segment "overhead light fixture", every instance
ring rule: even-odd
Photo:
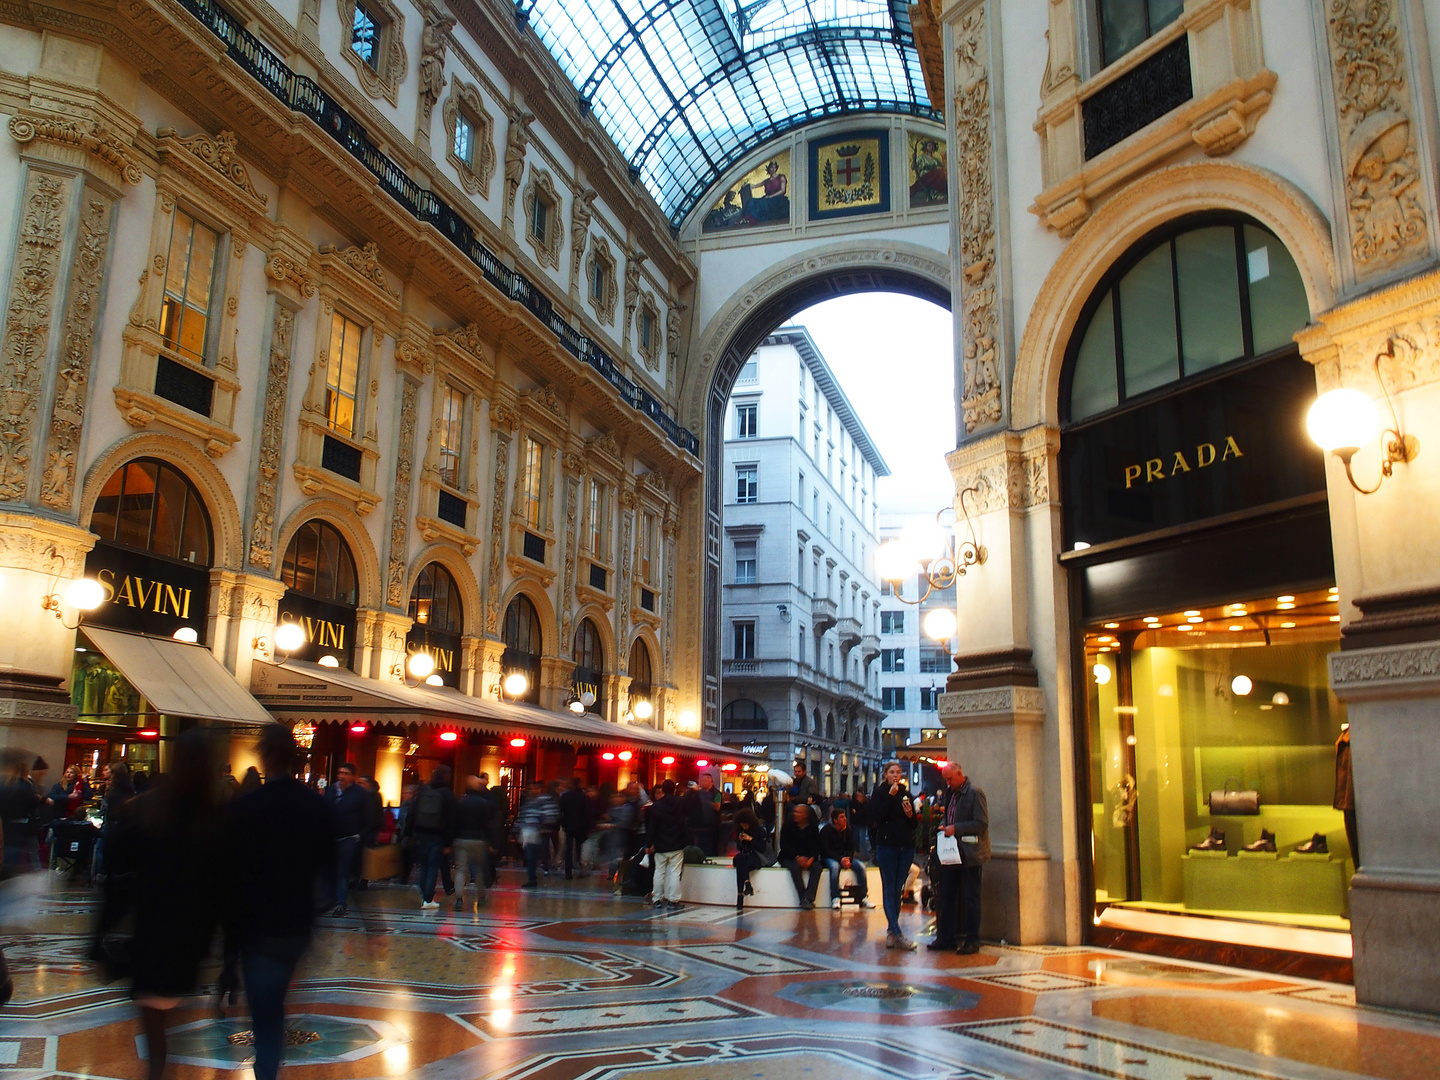
[[[1335,454],[1343,463],[1347,480],[1358,493],[1367,494],[1375,492],[1383,481],[1392,475],[1395,462],[1412,462],[1418,454],[1418,439],[1403,433],[1382,370],[1382,360],[1395,357],[1395,340],[1392,336],[1387,342],[1385,350],[1376,354],[1373,365],[1376,380],[1385,398],[1392,425],[1382,430],[1379,414],[1374,402],[1365,394],[1353,388],[1334,389],[1320,396],[1310,408],[1306,422],[1309,435],[1325,451]],[[1378,435],[1382,438],[1382,449],[1380,467],[1381,477],[1372,488],[1363,488],[1356,482],[1352,470],[1352,457]]]
[[[1230,684],[1232,692],[1238,696],[1248,696],[1252,691],[1254,687],[1253,681],[1246,674],[1235,675]]]
[[[1197,609],[1190,609],[1192,610],[1187,610],[1183,613],[1185,617],[1192,618],[1200,616],[1201,612]]]
[[[1080,541],[1075,541],[1072,546],[1072,551],[1081,551],[1089,549],[1091,546],[1088,542]]]
[[[644,720],[648,720],[653,714],[653,706],[649,700],[642,698],[632,703],[631,708],[632,713],[637,719]]]
[[[513,748],[524,748],[527,744],[527,740],[522,737],[516,737],[509,740],[509,745]]]
[[[1204,620],[1202,616],[1196,615],[1192,615],[1187,618],[1187,623],[1193,624],[1202,623]]]
[[[572,698],[566,707],[573,713],[579,715],[583,714],[586,710],[585,706],[579,698]]]
[[[1278,603],[1282,604],[1295,602],[1296,598],[1294,595],[1290,595],[1282,595],[1277,598]]]
[[[1281,628],[1289,629],[1290,628],[1295,628],[1297,624],[1292,621],[1285,621],[1280,624]]]
[[[885,541],[876,549],[875,562],[877,575],[882,581],[894,584],[903,582],[918,573],[925,583],[924,591],[913,601],[903,596],[900,589],[893,589],[894,597],[909,605],[920,605],[936,589],[944,590],[953,586],[969,567],[983,565],[989,555],[986,548],[979,544],[965,502],[966,495],[979,496],[979,486],[970,486],[960,491],[955,504],[936,513],[934,525],[912,526],[897,537]],[[969,538],[957,542],[955,533],[962,519]],[[946,527],[943,516],[951,514],[950,526]],[[961,516],[956,519],[956,506]]]
[[[158,738],[160,732],[156,729],[141,729],[137,731],[137,735],[142,738]]]
[[[1118,629],[1120,625],[1118,622],[1108,622],[1104,624],[1104,628],[1109,629]]]
[[[671,766],[675,764],[676,758],[672,755],[665,755],[660,758],[660,764],[664,766]]]
[[[727,762],[721,766],[722,772],[733,772],[738,771],[739,766],[735,763]]]
[[[627,762],[633,759],[633,752],[625,750],[618,753],[617,757],[622,761]]]
[[[439,735],[440,742],[453,743],[458,741],[459,736],[457,732],[453,731],[442,731]]]
[[[1277,604],[1277,610],[1290,610],[1295,608],[1296,604],[1292,602],[1282,602]]]
[[[1227,628],[1231,631],[1240,631],[1244,630],[1244,626],[1239,624],[1232,624]]]
[[[198,642],[198,633],[193,627],[183,626],[174,631],[172,635],[173,639],[186,643],[194,644]]]

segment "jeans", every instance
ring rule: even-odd
[[[346,907],[349,877],[355,865],[360,846],[360,838],[356,835],[335,840],[336,858],[335,872],[327,906],[332,908],[337,906],[342,908]]]
[[[936,942],[943,946],[978,943],[981,912],[981,881],[983,865],[942,865],[939,877],[936,907]],[[957,932],[963,932],[963,942],[957,941]]]
[[[485,900],[486,896],[488,865],[488,841],[484,839],[456,839],[453,847],[456,863],[455,885],[457,890],[457,902],[463,907],[464,891],[472,873],[475,881],[477,905]]]
[[[782,859],[781,863],[791,874],[799,899],[803,902],[815,903],[824,863],[820,858],[815,857],[807,871],[793,858]],[[804,878],[808,873],[808,884]]]
[[[565,835],[563,856],[565,877],[571,879],[574,865],[578,863],[583,871],[583,859],[582,855],[585,838],[577,833],[566,830]]]
[[[908,872],[911,866],[914,853],[911,849],[877,844],[875,851],[875,859],[881,880],[882,903],[887,922],[887,933],[898,936],[902,935],[899,923],[901,897]]]
[[[828,858],[825,862],[829,871],[830,885],[830,897],[832,902],[841,897],[840,876],[842,870],[841,861]],[[851,865],[855,878],[857,899],[864,899],[867,895],[868,883],[866,877],[866,866],[857,858],[851,858]]]
[[[433,901],[438,877],[440,873],[444,854],[443,838],[437,834],[423,833],[416,833],[414,839],[416,861],[420,868],[419,887],[423,902],[428,903]]]
[[[241,960],[245,987],[251,1011],[255,1059],[253,1072],[256,1080],[276,1080],[281,1062],[285,1022],[285,998],[302,950],[298,943],[291,948],[274,951],[244,950]]]
[[[684,854],[683,849],[669,852],[656,852],[653,857],[655,874],[652,895],[657,900],[664,899],[678,904],[681,899],[681,882]]]
[[[541,852],[541,843],[544,838],[539,838],[532,842],[528,842],[523,845],[524,860],[527,873],[527,884],[537,884],[537,875]]]

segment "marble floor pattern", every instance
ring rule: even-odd
[[[519,876],[507,871],[480,913],[421,912],[415,890],[389,886],[358,893],[349,918],[324,920],[290,998],[289,1080],[402,1076],[441,1080],[1037,1080],[1106,1077],[1116,1080],[1433,1080],[1440,1077],[1440,1022],[1357,1007],[1349,987],[1083,947],[985,947],[980,956],[886,952],[880,912],[755,910],[697,907],[662,915],[633,898],[614,897],[597,877],[519,890]],[[144,1076],[137,1019],[123,986],[102,984],[84,959],[94,904],[85,893],[53,882],[28,906],[36,915],[0,929],[16,982],[15,1000],[0,1013],[0,1080],[97,1077],[136,1080]],[[221,1021],[199,999],[172,1016],[172,1074],[179,1080],[249,1077],[248,1024],[241,1008]],[[922,937],[922,917],[907,908],[907,927]]]

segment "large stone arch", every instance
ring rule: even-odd
[[[720,691],[720,557],[723,438],[721,434],[726,404],[744,363],[766,337],[794,313],[823,300],[864,292],[887,291],[915,295],[947,308],[951,306],[951,270],[945,254],[914,243],[874,239],[850,239],[812,247],[770,266],[739,289],[706,324],[681,389],[680,410],[687,426],[701,435],[704,470],[703,494],[697,508],[702,520],[693,524],[704,550],[700,587],[702,620],[700,660],[705,731],[718,730]]]
[[[570,645],[560,642],[558,622],[554,605],[545,589],[535,580],[528,578],[517,578],[503,595],[499,606],[500,618],[496,633],[503,633],[504,615],[515,596],[523,594],[534,606],[541,625],[542,642],[540,655],[546,657],[569,659]]]
[[[604,671],[611,675],[617,674],[622,668],[613,625],[604,607],[590,602],[574,612],[571,630],[571,640],[560,643],[561,654],[566,660],[573,659],[575,636],[578,632],[581,623],[587,618],[597,628],[605,658]]]
[[[318,518],[335,527],[346,541],[356,562],[358,607],[377,610],[383,605],[383,592],[379,561],[372,541],[360,518],[352,508],[332,499],[317,497],[301,503],[289,514],[277,532],[275,576],[279,577],[283,562],[283,556],[295,534],[306,521]]]
[[[478,582],[470,563],[458,549],[443,543],[435,543],[423,549],[411,563],[406,579],[404,596],[407,606],[420,572],[432,562],[441,564],[452,576],[460,589],[464,615],[461,634],[468,636],[479,636],[483,620],[482,601]]]
[[[161,433],[143,433],[125,437],[114,443],[94,461],[87,472],[82,491],[80,525],[89,528],[95,502],[104,485],[117,470],[130,461],[147,457],[163,461],[182,471],[194,484],[204,500],[211,519],[213,551],[211,566],[239,571],[244,565],[244,537],[240,513],[229,484],[214,463],[197,447],[181,438]]]
[[[623,671],[627,676],[631,675],[629,668],[629,659],[636,641],[642,641],[649,653],[652,672],[652,686],[663,685],[664,677],[663,657],[658,639],[654,630],[647,626],[642,626],[635,629],[629,638],[621,658],[622,663],[617,662],[617,670]]]
[[[1022,337],[1012,386],[1012,425],[1019,430],[1041,424],[1058,425],[1061,370],[1069,342],[1085,304],[1112,264],[1145,235],[1173,220],[1200,211],[1229,210],[1248,215],[1272,230],[1294,259],[1305,286],[1312,316],[1328,310],[1335,302],[1337,279],[1329,221],[1311,199],[1294,184],[1267,170],[1250,165],[1207,161],[1177,165],[1152,172],[1118,193],[1085,223],[1055,262],[1039,292]]]

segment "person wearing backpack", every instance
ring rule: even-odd
[[[419,887],[422,899],[422,909],[433,910],[439,907],[434,895],[443,860],[449,857],[454,837],[456,800],[451,786],[453,773],[449,765],[439,765],[433,771],[430,782],[417,791],[407,822],[411,835],[415,861],[420,870]]]

